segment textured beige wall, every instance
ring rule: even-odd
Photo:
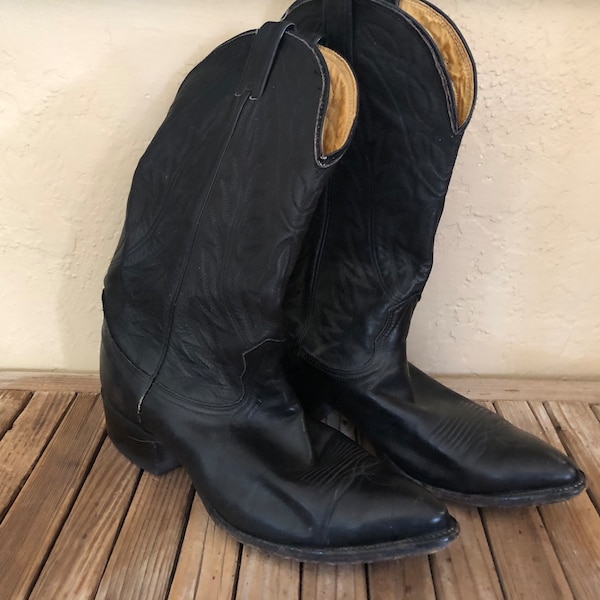
[[[459,24],[475,55],[479,72],[479,103],[460,154],[437,241],[435,270],[415,316],[410,339],[410,352],[417,365],[436,372],[600,376],[600,11],[597,0],[439,0],[439,5]],[[160,123],[184,74],[217,44],[239,32],[279,17],[289,2],[282,0],[106,0],[102,2],[58,1],[0,2],[0,368],[49,368],[89,370],[97,368],[101,281],[119,235],[129,185],[137,160]]]

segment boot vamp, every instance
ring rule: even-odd
[[[515,427],[498,415],[452,391],[411,366],[410,371],[413,393],[412,401],[394,401],[380,399],[378,405],[388,407],[388,424],[386,439],[378,438],[378,444],[413,477],[434,486],[466,493],[496,493],[557,488],[575,484],[579,481],[581,474],[569,458],[538,438]]]
[[[454,530],[454,522],[441,504],[420,487],[400,475],[393,469],[332,428],[307,418],[300,409],[262,410],[259,402],[249,402],[236,408],[223,411],[190,403],[180,398],[154,392],[143,404],[144,423],[176,456],[190,474],[193,483],[211,516],[227,529],[273,542],[308,547],[339,547],[382,543]]]

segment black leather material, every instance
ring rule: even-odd
[[[186,77],[166,118],[138,164],[133,180],[123,234],[105,280],[101,364],[101,379],[108,434],[119,449],[139,466],[158,474],[183,464],[211,516],[241,540],[283,555],[307,560],[369,561],[439,548],[456,536],[457,524],[434,497],[338,432],[306,417],[281,369],[284,340],[281,305],[288,278],[331,166],[344,151],[323,157],[320,140],[330,84],[326,64],[318,49],[293,33],[287,25],[269,24],[257,34],[249,31],[220,46]]]
[[[352,0],[323,0],[323,18],[322,16],[324,43],[329,47],[334,48],[349,61],[353,55],[353,31]]]
[[[241,95],[245,92],[249,93],[251,99],[257,99],[262,96],[281,41],[286,31],[293,28],[293,24],[286,21],[265,23],[257,32],[255,41],[252,46],[237,90],[235,95]]]
[[[313,409],[328,402],[356,423],[382,453],[390,457],[404,472],[448,498],[474,504],[527,504],[565,499],[584,489],[586,479],[569,458],[432,380],[406,362],[406,338],[412,313],[432,268],[434,238],[461,139],[471,115],[460,126],[450,76],[434,41],[418,22],[395,6],[379,0],[353,0],[353,66],[362,97],[355,137],[324,192],[291,279],[285,304],[287,333],[291,341],[286,363],[288,375],[306,406]],[[324,32],[322,0],[299,0],[286,15],[304,32]]]

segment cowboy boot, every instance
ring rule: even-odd
[[[347,147],[355,121],[357,97],[355,81],[346,63],[331,50],[321,49],[293,33],[289,23],[268,23],[257,32],[244,33],[221,45],[186,77],[166,118],[142,158],[134,175],[122,237],[105,279],[101,361],[101,377],[107,432],[118,449],[138,466],[158,475],[183,464],[212,519],[240,540],[279,555],[305,560],[336,562],[378,560],[434,550],[447,544],[457,533],[456,523],[435,498],[338,432],[306,416],[282,373],[281,356],[284,344],[281,305],[289,275],[326,178]]]
[[[547,444],[513,426],[495,414],[443,386],[407,362],[406,341],[411,316],[431,270],[434,238],[461,139],[470,119],[475,101],[476,75],[471,53],[456,26],[439,10],[423,0],[401,0],[400,6],[380,0],[302,0],[293,5],[287,15],[304,32],[323,32],[323,42],[343,54],[354,68],[362,98],[355,137],[325,190],[290,283],[285,308],[287,315],[286,328],[290,343],[285,363],[287,375],[305,406],[315,413],[327,403],[336,408],[360,428],[382,455],[391,459],[403,472],[441,498],[474,505],[502,506],[547,503],[569,498],[585,488],[585,478],[570,459]]]

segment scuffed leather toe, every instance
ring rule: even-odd
[[[329,524],[328,530],[337,534],[336,545],[354,545],[359,539],[371,544],[383,544],[400,540],[413,541],[420,539],[424,542],[437,539],[449,541],[458,535],[458,525],[442,503],[431,495],[422,487],[401,476],[396,474],[381,463],[373,463],[373,470],[359,477],[355,478],[336,503]]]
[[[479,460],[479,476],[466,491],[473,493],[487,493],[491,495],[502,496],[517,503],[519,498],[527,498],[533,503],[537,497],[540,502],[565,499],[580,492],[585,485],[585,476],[568,457],[536,437],[515,427],[500,417],[489,414],[497,433],[488,441],[489,449]]]

